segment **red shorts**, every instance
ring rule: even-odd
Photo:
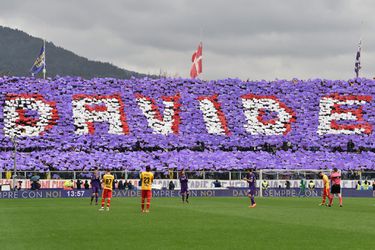
[[[152,197],[152,191],[150,190],[142,190],[141,193],[141,197],[143,198],[147,198],[147,199]]]
[[[112,190],[106,189],[104,189],[102,194],[102,198],[112,198]]]

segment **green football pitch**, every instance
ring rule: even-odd
[[[182,204],[179,198],[153,198],[149,215],[140,213],[140,198],[113,198],[110,212],[98,212],[98,206],[89,206],[89,199],[38,199],[0,200],[0,249],[47,249],[51,250],[64,249],[102,249],[106,250],[117,249],[375,249],[375,199],[367,198],[345,198],[343,208],[337,207],[337,199],[334,207],[319,207],[320,198],[258,198],[255,210],[248,208],[248,198],[190,198],[190,204]]]

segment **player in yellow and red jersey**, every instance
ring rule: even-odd
[[[144,212],[148,213],[149,211],[152,194],[152,184],[154,177],[152,172],[150,166],[146,166],[146,171],[142,172],[141,173],[140,177],[142,185],[141,186],[141,206],[142,212]],[[145,199],[147,199],[146,210],[145,209]]]
[[[100,207],[99,211],[104,211],[105,199],[107,199],[107,205],[106,210],[109,211],[110,204],[112,196],[112,192],[114,177],[110,172],[109,170],[105,170],[105,176],[104,174],[102,183],[103,191],[102,195],[101,208]]]
[[[331,200],[330,189],[330,182],[328,176],[323,173],[324,172],[319,172],[319,176],[322,178],[323,182],[323,188],[322,199],[321,206],[326,205],[326,198],[328,197],[329,200]]]

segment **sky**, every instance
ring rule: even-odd
[[[191,57],[199,42],[203,41],[203,72],[199,78],[206,80],[233,78],[256,80],[327,78],[326,79],[349,79],[354,77],[354,63],[359,40],[362,40],[361,69],[360,76],[371,78],[375,76],[375,11],[375,1],[367,0],[256,0],[233,0],[229,1],[217,0],[66,0],[16,0],[10,1],[0,0],[0,25],[19,29],[33,36],[43,38],[57,45],[87,58],[112,63],[122,68],[142,73],[157,74],[161,71],[171,76],[188,77],[191,65]]]

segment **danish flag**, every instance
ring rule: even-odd
[[[190,73],[191,78],[196,78],[201,72],[202,74],[202,42],[201,42],[198,47],[196,51],[193,53],[192,58],[192,64],[191,68]]]

